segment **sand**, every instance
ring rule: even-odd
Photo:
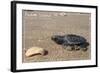
[[[71,12],[59,12],[43,11],[33,11],[23,10],[22,27],[22,61],[25,63],[34,62],[38,62],[55,61],[62,61],[79,60],[84,60],[91,59],[91,43],[91,23],[90,25],[91,19],[90,21],[91,15],[88,13]],[[85,51],[80,50],[76,51],[69,51],[65,49],[60,45],[56,44],[55,42],[51,40],[51,36],[56,35],[56,34],[61,35],[69,34],[73,34],[80,35],[86,38],[90,45],[89,44],[88,50],[84,52]],[[25,55],[25,51],[29,48],[32,47],[36,47],[34,46],[39,47],[46,49],[48,52],[48,54],[44,56],[38,55],[30,57],[26,57]]]

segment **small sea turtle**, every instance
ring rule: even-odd
[[[76,50],[83,49],[81,50],[85,51],[89,48],[86,48],[90,45],[89,44],[85,38],[81,36],[73,34],[70,34],[66,35],[55,35],[50,38],[58,44],[61,45],[65,48],[68,49],[68,46],[70,50]]]

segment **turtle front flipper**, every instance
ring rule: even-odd
[[[75,45],[70,45],[71,49],[71,50],[76,51],[80,50],[80,47],[79,46],[74,44]]]
[[[63,43],[62,46],[65,50],[68,46],[68,44],[67,43]]]
[[[66,43],[63,43],[62,46],[63,48],[69,51],[70,51],[74,50],[74,46],[70,45]]]
[[[63,46],[63,48],[69,51],[72,51],[74,49],[70,46]]]
[[[69,46],[67,48],[68,51],[72,51],[73,49],[73,47]]]
[[[75,51],[80,50],[80,47],[78,45],[74,45],[74,50],[77,50]]]

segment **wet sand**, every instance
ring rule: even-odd
[[[79,60],[86,60],[91,58],[91,49],[90,47],[91,43],[89,46],[88,50],[84,52],[85,51],[80,50],[76,51],[69,51],[65,49],[60,45],[56,44],[55,42],[51,40],[51,36],[55,35],[56,34],[62,35],[67,34],[73,34],[80,35],[86,38],[89,43],[91,42],[91,33],[90,14],[88,13],[66,12],[53,12],[47,11],[49,12],[45,11],[31,11],[23,10],[23,16],[22,21],[23,19],[22,28],[22,60],[24,63],[29,62],[38,62],[55,61],[62,61]],[[26,50],[31,47],[35,47],[35,46],[43,48],[47,50],[48,52],[48,54],[44,56],[38,55],[30,57],[26,57],[25,54],[25,50]]]

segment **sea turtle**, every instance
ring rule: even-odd
[[[62,47],[68,49],[69,46],[69,50],[76,50],[83,49],[81,50],[85,51],[89,48],[86,48],[90,45],[89,44],[85,38],[81,36],[73,34],[69,34],[65,35],[53,35],[51,38],[52,40],[58,44],[64,46]]]

